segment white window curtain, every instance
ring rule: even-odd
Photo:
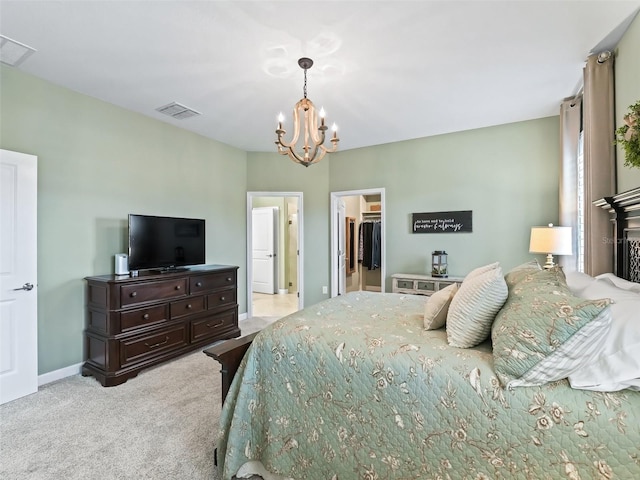
[[[572,245],[573,255],[559,256],[559,263],[563,268],[565,272],[583,270],[580,252],[580,211],[582,206],[580,201],[579,166],[579,144],[581,140],[582,120],[582,94],[564,100],[561,105],[560,113],[561,143],[561,164],[559,194],[559,204],[560,208],[559,215],[560,225],[572,227]]]
[[[603,52],[597,55],[590,55],[584,70],[584,94],[566,99],[561,106],[561,169],[559,191],[560,208],[559,217],[562,226],[572,226],[574,255],[560,257],[560,263],[566,271],[581,271],[594,275],[613,271],[613,245],[605,240],[611,236],[611,225],[607,214],[603,209],[593,206],[592,201],[615,194],[615,159],[614,138],[615,134],[613,58],[610,52]]]

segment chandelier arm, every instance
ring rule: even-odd
[[[303,164],[307,163],[307,161],[297,153],[295,151],[292,147],[289,147],[284,150],[279,152],[283,155],[288,155],[291,159],[294,162]]]
[[[328,148],[323,144],[319,147],[327,153],[333,153],[338,150],[337,149],[337,144],[339,140],[340,139],[334,138],[333,138],[329,141],[331,141],[333,145],[329,148]]]
[[[320,151],[320,152],[314,159],[309,162],[309,164],[313,164],[318,162],[321,160],[322,160],[326,153],[325,151]]]

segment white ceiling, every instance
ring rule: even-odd
[[[556,115],[561,100],[577,91],[586,56],[640,7],[640,1],[521,1],[194,1],[0,1],[0,33],[38,50],[17,68],[54,83],[248,151],[275,151],[276,115],[281,111],[290,118],[293,105],[302,97],[303,72],[296,62],[302,56],[311,57],[316,64],[308,71],[308,95],[318,108],[325,107],[328,123],[337,122],[342,150]],[[174,101],[201,112],[201,116],[178,120],[157,113],[154,109]]]

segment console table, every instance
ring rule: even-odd
[[[429,296],[438,291],[454,283],[461,283],[465,277],[434,277],[426,275],[410,274],[397,273],[392,275],[392,292],[397,293],[403,293],[423,295]]]
[[[141,370],[221,340],[239,336],[237,294],[237,266],[210,265],[189,268],[182,271],[167,273],[141,272],[138,277],[110,275],[86,277],[87,323],[85,331],[85,347],[86,361],[82,368],[82,376],[92,375],[104,386],[118,385],[137,375]]]

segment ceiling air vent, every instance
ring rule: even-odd
[[[8,65],[16,67],[20,64],[36,51],[35,49],[5,36],[0,34],[0,61]]]
[[[201,113],[175,102],[166,105],[158,108],[156,110],[163,114],[170,116],[177,119],[184,119],[195,116],[201,115]]]

